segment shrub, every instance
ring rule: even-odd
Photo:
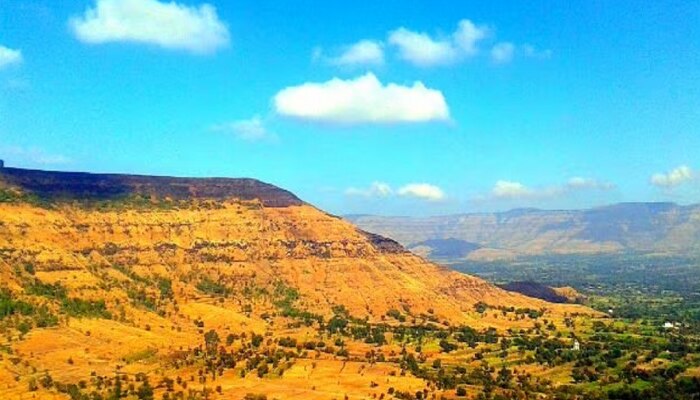
[[[21,301],[13,299],[12,294],[8,291],[0,291],[0,320],[1,320],[8,316],[16,314],[26,315],[30,315],[34,313],[34,308],[31,304]]]
[[[258,347],[261,345],[264,339],[263,335],[253,334],[251,340],[252,345],[257,348]]]
[[[70,298],[64,300],[62,304],[62,309],[69,315],[75,317],[99,318],[110,319],[113,317],[107,309],[104,300],[93,301],[76,298]]]
[[[230,289],[220,283],[214,281],[207,277],[205,277],[195,286],[200,292],[211,295],[227,297],[231,293]]]
[[[66,288],[59,283],[52,284],[44,283],[35,278],[34,282],[33,282],[25,287],[25,290],[27,294],[40,296],[52,299],[62,300],[66,298],[67,294]]]
[[[457,345],[453,344],[448,341],[444,339],[440,340],[439,345],[441,349],[442,352],[448,353],[452,351],[457,349]]]
[[[263,378],[269,371],[268,365],[265,363],[264,363],[257,367],[257,373],[258,377]]]
[[[35,275],[35,269],[34,265],[30,263],[26,263],[24,266],[25,271],[31,275]]]
[[[158,278],[158,288],[160,292],[161,298],[161,299],[172,298],[174,294],[172,288],[172,283],[170,279],[164,278]]]
[[[280,338],[278,342],[279,345],[283,347],[293,348],[297,346],[297,340],[293,338],[287,337],[285,338]]]

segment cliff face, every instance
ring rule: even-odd
[[[500,213],[468,214],[421,218],[366,216],[350,216],[346,218],[363,229],[393,238],[409,248],[427,241],[442,241],[454,239],[482,246],[468,254],[470,258],[490,257],[497,258],[517,255],[593,253],[606,253],[628,251],[683,253],[700,252],[700,206],[680,206],[670,203],[626,203],[586,210],[552,211],[529,209]]]

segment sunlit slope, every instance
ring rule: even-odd
[[[204,392],[208,384],[199,372],[212,359],[202,356],[201,347],[209,334],[215,331],[238,363],[217,378],[224,398],[240,398],[250,390],[289,395],[287,384],[294,385],[297,398],[361,398],[393,388],[414,392],[426,384],[412,376],[404,376],[395,362],[367,368],[357,361],[376,350],[398,355],[402,349],[389,333],[380,335],[386,347],[376,347],[368,335],[399,325],[442,328],[467,326],[482,330],[532,329],[532,312],[566,330],[566,315],[593,313],[581,306],[551,304],[500,289],[480,279],[444,269],[408,252],[395,241],[361,231],[351,224],[308,205],[289,192],[255,180],[208,180],[79,174],[0,169],[0,388],[0,398],[61,398],[83,382],[87,390],[114,392],[101,384],[118,378],[131,383],[140,376],[148,376],[162,394],[167,379],[179,379],[179,389],[192,388]],[[327,340],[333,320],[351,324],[366,336],[340,345],[345,354],[331,345],[308,355],[300,343]],[[263,354],[283,381],[256,377],[251,362]],[[277,363],[284,339],[292,336],[300,342],[289,362]]]
[[[361,231],[346,221],[329,215],[305,203],[288,191],[253,179],[209,178],[205,179],[55,172],[5,168],[0,171],[4,202],[0,204],[0,239],[3,261],[11,267],[29,263],[49,280],[62,280],[72,277],[74,282],[64,282],[72,290],[90,289],[90,294],[99,297],[105,278],[125,272],[153,279],[160,277],[171,281],[177,290],[174,296],[197,297],[203,291],[197,285],[213,286],[233,298],[254,289],[268,290],[275,285],[284,284],[299,292],[299,301],[304,310],[328,316],[334,306],[343,305],[354,315],[379,321],[391,309],[401,309],[411,316],[429,315],[445,321],[462,322],[472,311],[475,303],[484,302],[494,306],[544,308],[561,311],[561,306],[555,306],[501,290],[479,279],[442,269],[406,251],[396,242]]]
[[[181,208],[140,207],[136,209],[100,210],[63,204],[50,209],[24,204],[0,204],[0,246],[5,265],[32,264],[43,281],[60,281],[78,296],[109,297],[113,294],[100,287],[102,273],[122,274],[110,267],[126,268],[142,276],[165,276],[173,280],[177,296],[187,299],[202,296],[194,287],[204,276],[230,289],[233,297],[248,287],[270,288],[280,281],[299,291],[304,309],[327,315],[335,305],[343,305],[354,315],[378,320],[392,309],[408,309],[412,315],[431,314],[444,321],[459,322],[465,320],[479,301],[496,306],[561,309],[556,306],[501,290],[480,279],[445,270],[405,251],[393,242],[364,233],[350,224],[307,205],[283,207],[265,207],[256,201],[204,202]]]

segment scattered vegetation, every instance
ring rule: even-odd
[[[227,287],[223,284],[219,282],[214,281],[208,277],[204,277],[197,283],[196,288],[201,292],[205,294],[216,296],[227,297],[232,293],[231,289]]]
[[[104,300],[95,301],[78,298],[67,298],[62,303],[62,310],[70,316],[75,317],[97,318],[112,319],[112,314],[108,311]]]

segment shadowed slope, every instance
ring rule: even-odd
[[[0,177],[7,185],[19,187],[27,192],[48,200],[65,199],[90,200],[104,200],[117,199],[132,195],[154,196],[179,200],[190,199],[209,199],[220,200],[234,198],[242,200],[260,200],[266,207],[282,207],[305,204],[292,193],[277,187],[254,179],[242,178],[237,179],[223,178],[186,178],[114,174],[96,174],[76,172],[62,172],[33,170],[14,168],[1,168]]]

